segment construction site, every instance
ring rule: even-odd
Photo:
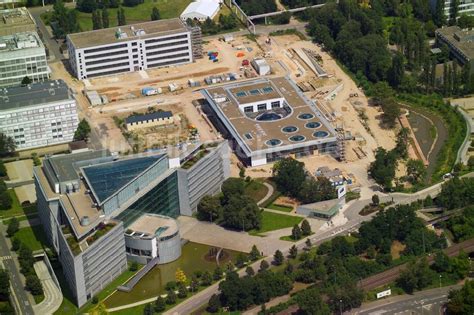
[[[186,142],[214,140],[223,137],[202,110],[203,97],[200,92],[203,88],[216,87],[234,81],[238,82],[261,77],[288,77],[295,83],[307,99],[316,104],[318,110],[337,132],[338,139],[341,144],[339,160],[326,154],[301,157],[311,174],[319,167],[337,168],[354,175],[358,182],[367,181],[367,167],[374,158],[374,150],[380,146],[389,149],[394,148],[397,130],[384,129],[380,125],[380,109],[369,105],[367,98],[351,79],[326,52],[309,40],[301,40],[301,36],[291,34],[276,36],[228,36],[221,38],[203,39],[203,57],[190,64],[152,69],[73,82],[78,90],[78,100],[85,115],[99,135],[103,145],[113,151],[130,152],[161,148]],[[132,136],[123,131],[117,121],[134,113],[143,113],[149,110],[169,110],[179,117],[179,122],[167,127],[162,126],[135,131]],[[269,177],[272,165],[249,167],[247,174],[254,177]],[[238,158],[232,157],[233,175],[237,175],[241,164]],[[97,93],[100,101],[94,103],[85,95],[91,92]],[[143,94],[144,89],[152,91]]]

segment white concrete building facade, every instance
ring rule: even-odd
[[[180,19],[170,19],[141,23],[133,25],[117,27],[67,35],[67,41],[69,56],[69,61],[74,75],[79,79],[83,79],[120,73],[144,70],[150,68],[170,66],[189,63],[193,62],[192,33]]]
[[[20,85],[24,77],[28,76],[33,82],[43,81],[48,79],[51,71],[47,65],[47,61],[45,48],[36,32],[25,32],[12,35],[0,36],[0,87],[16,86]]]
[[[78,124],[78,119],[76,101],[69,90],[68,86],[61,80],[36,83],[26,86],[0,89],[0,132],[1,132],[13,138],[18,150],[28,149],[69,142],[73,140],[74,133]]]

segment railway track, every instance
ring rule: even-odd
[[[408,267],[408,263],[395,267],[378,274],[366,278],[359,282],[359,287],[366,291],[371,290],[376,288],[390,283],[396,280],[399,276],[402,271]],[[465,253],[470,253],[474,252],[474,238],[466,241],[459,243],[445,249],[444,248],[444,252],[450,257],[457,256],[462,249]],[[434,256],[429,256],[427,261],[431,264],[434,260]]]

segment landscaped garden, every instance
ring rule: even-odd
[[[254,229],[248,232],[249,234],[258,236],[262,236],[263,233],[276,230],[293,227],[295,224],[299,224],[303,219],[302,217],[296,216],[285,215],[267,211],[262,211],[262,216],[261,225],[260,229]]]
[[[178,260],[164,265],[159,265],[154,268],[142,279],[138,283],[131,292],[127,293],[117,291],[104,301],[105,305],[109,308],[132,303],[157,296],[157,295],[166,293],[166,283],[176,281],[176,271],[179,269],[183,271],[186,277],[190,279],[195,272],[202,273],[207,271],[212,273],[217,267],[215,256],[212,255],[212,247],[207,245],[189,242],[182,247],[182,255]],[[224,270],[229,262],[235,262],[238,252],[228,250],[224,250],[224,256],[218,265]]]
[[[45,235],[43,229],[40,225],[35,225],[33,226],[21,228],[16,232],[14,237],[18,239],[21,243],[30,248],[32,251],[41,250],[46,243]]]
[[[37,212],[36,205],[32,205],[24,206],[24,207],[21,205],[15,192],[13,189],[8,189],[7,192],[11,198],[12,202],[11,201],[11,206],[9,209],[5,210],[0,210],[0,218],[7,218],[15,216],[29,215]]]
[[[294,208],[286,205],[285,205],[274,203],[272,203],[266,208],[270,209],[285,212],[291,212],[293,209]]]

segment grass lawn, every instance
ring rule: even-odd
[[[263,198],[265,197],[268,191],[268,188],[261,182],[257,180],[253,180],[246,184],[245,191],[245,195],[249,196],[252,199],[256,202],[258,202]]]
[[[153,7],[157,7],[160,12],[161,19],[177,18],[192,0],[145,0],[145,2],[134,7],[129,7],[123,6],[125,12],[126,22],[128,24],[149,21],[151,20],[151,14]],[[92,30],[92,24],[91,13],[78,12],[78,21],[82,31]],[[117,13],[118,9],[110,8],[112,9],[108,9],[109,15],[110,27],[117,26]]]
[[[42,295],[35,295],[33,296],[36,304],[37,304],[41,303],[44,299],[44,294],[40,294]]]
[[[66,288],[66,293],[64,296],[63,301],[60,307],[54,314],[57,315],[66,315],[73,314],[84,313],[96,306],[89,302],[84,305],[79,311],[77,307],[73,302],[69,288],[67,285],[66,280],[61,271],[56,273],[56,277],[57,276],[62,288],[63,292]],[[127,269],[126,271],[122,273],[119,277],[106,286],[106,288],[96,295],[99,299],[101,301],[111,294],[114,290],[115,291],[117,286],[122,284],[126,282],[126,281],[137,272],[132,272]],[[142,312],[138,313],[127,313],[130,314],[142,314]]]
[[[277,230],[285,228],[293,227],[295,224],[299,224],[303,219],[302,217],[291,216],[282,214],[272,213],[274,212],[262,211],[262,221],[260,230],[253,230],[249,231],[249,235],[261,236],[260,234],[270,231]]]
[[[276,210],[284,212],[290,212],[294,209],[293,208],[285,205],[281,205],[273,203],[266,208],[268,208],[274,210]]]
[[[15,233],[14,237],[19,239],[22,243],[27,246],[33,251],[40,250],[46,244],[46,240],[44,232],[40,224],[35,226],[22,228]]]
[[[101,302],[115,291],[118,286],[123,284],[127,282],[134,274],[138,272],[138,270],[136,271],[131,271],[128,269],[104,288],[101,292],[96,295],[99,299]],[[89,301],[81,309],[82,312],[85,313],[96,307],[96,305],[92,305]],[[138,268],[141,269],[141,266]]]
[[[19,222],[23,221],[27,221],[29,219],[37,218],[37,214],[31,214],[33,215],[25,216],[27,215],[17,217],[17,219]],[[4,225],[8,225],[12,219],[12,218],[4,220],[3,221]]]
[[[309,237],[315,233],[311,233],[310,235],[304,236],[298,240],[293,239],[293,237],[291,235],[285,236],[280,237],[280,240],[288,241],[293,242],[299,241],[300,240],[305,239]]]
[[[19,216],[27,214],[29,214],[37,212],[36,206],[34,206],[34,205],[23,208],[20,203],[13,189],[8,189],[8,193],[9,193],[12,199],[12,205],[10,209],[6,210],[0,210],[0,218],[6,218],[15,216]]]

